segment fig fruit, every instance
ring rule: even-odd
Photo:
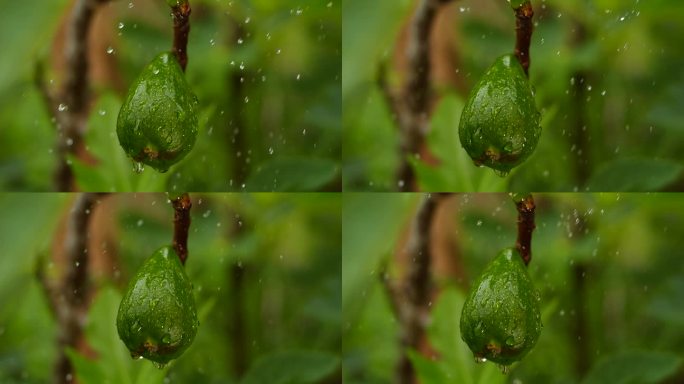
[[[471,92],[462,113],[459,128],[459,136],[461,144],[476,165],[484,165],[493,169],[502,176],[506,175],[511,169],[525,161],[533,152],[541,135],[540,114],[536,108],[532,89],[520,63],[514,56],[509,54],[499,57],[478,82]]]
[[[518,251],[512,248],[508,248],[501,251],[494,260],[490,262],[473,286],[463,306],[460,324],[461,336],[479,361],[489,360],[505,366],[523,358],[536,344],[542,328],[539,304],[539,294],[534,288],[526,268]]]
[[[182,266],[176,253],[171,246],[165,246],[158,250],[144,262],[131,281],[120,304],[116,322],[119,336],[131,353],[134,358],[143,357],[162,365],[180,356],[192,343],[196,334],[198,325],[197,313],[191,283]]]
[[[165,172],[174,164],[181,160],[193,147],[198,133],[197,98],[191,90],[176,58],[169,51],[159,55],[148,64],[131,86],[118,115],[117,133],[120,144],[127,154],[137,163],[146,164],[161,172]]]

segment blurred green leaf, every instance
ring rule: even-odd
[[[633,158],[629,159],[618,159],[607,163],[600,167],[591,177],[588,183],[588,190],[599,192],[611,191],[632,192],[636,192],[657,191],[667,186],[678,179],[682,172],[683,166],[673,161],[642,158]]]
[[[582,383],[587,384],[601,383],[624,384],[636,383],[643,384],[658,383],[676,373],[682,363],[682,358],[677,355],[664,352],[640,350],[635,350],[631,351],[623,351],[607,357],[600,361],[595,365]]]
[[[90,360],[72,351],[70,356],[76,367],[77,376],[85,384],[110,383],[114,384],[151,383],[162,383],[169,365],[162,369],[155,368],[151,362],[132,359],[128,350],[119,338],[116,323],[118,309],[122,295],[112,288],[106,287],[101,290],[90,308],[86,333],[89,344],[97,352],[98,356],[96,360]]]
[[[339,169],[336,163],[332,160],[319,158],[279,158],[267,162],[261,165],[250,177],[246,184],[247,190],[272,191],[276,192],[317,190],[322,188],[332,182],[339,173]]]
[[[285,351],[268,354],[258,359],[250,368],[245,377],[241,380],[241,384],[302,384],[315,383],[333,374],[339,367],[340,363],[340,358],[330,353],[313,351]]]
[[[412,350],[408,351],[408,355],[415,370],[417,378],[419,379],[421,383],[432,383],[436,384],[447,383],[449,382],[447,375],[442,371],[440,366],[436,362],[431,360]]]

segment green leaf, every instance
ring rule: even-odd
[[[392,250],[402,227],[407,224],[411,213],[410,205],[414,204],[418,195],[407,194],[359,193],[357,194],[343,194],[343,228],[344,246],[342,250],[342,273],[343,279],[342,292],[343,312],[346,317],[356,312],[351,306],[358,307],[362,301],[358,299],[369,284],[377,281],[376,271],[382,257]]]
[[[449,382],[447,375],[442,370],[439,364],[426,358],[415,351],[411,350],[407,353],[416,372],[418,379],[423,383],[432,383],[436,384]]]
[[[639,158],[629,158],[627,159],[620,159],[609,162],[600,167],[592,176],[588,183],[588,190],[597,192],[610,191],[635,192],[656,191],[667,186],[677,180],[680,176],[682,172],[683,166],[675,162],[666,160]]]
[[[252,365],[247,373],[241,381],[241,384],[300,384],[315,383],[333,374],[335,370],[339,368],[340,364],[340,358],[327,352],[307,351],[284,351],[269,354],[260,358]]]
[[[597,363],[592,369],[582,384],[607,383],[619,384],[638,383],[643,384],[656,383],[660,382],[677,372],[682,363],[682,358],[672,353],[654,351],[638,350],[623,351],[607,357]]]
[[[334,161],[328,159],[300,158],[279,158],[262,164],[250,177],[246,184],[246,189],[253,191],[309,191],[321,189],[332,182],[339,174],[339,169],[337,165]]]
[[[103,383],[129,384],[136,383],[162,383],[169,366],[161,370],[156,368],[148,361],[135,360],[131,358],[129,352],[119,338],[115,322],[121,298],[121,294],[112,288],[107,287],[102,289],[91,306],[86,327],[86,334],[88,342],[98,354],[97,360],[89,360],[74,351],[70,354],[70,358],[74,363],[77,375],[84,384],[92,383],[96,384]],[[105,379],[103,380],[97,375],[102,375]]]
[[[69,158],[79,187],[85,191],[115,191],[119,192],[132,191],[163,191],[170,173],[161,174],[149,168],[139,174],[134,172],[132,160],[128,158],[120,145],[116,132],[116,123],[121,101],[115,96],[111,94],[104,94],[92,110],[88,123],[88,130],[85,138],[89,153],[96,157],[97,161],[95,165],[86,164],[73,156]]]
[[[79,382],[84,384],[93,383],[104,383],[108,381],[106,376],[99,365],[92,361],[84,357],[74,350],[74,349],[67,347],[65,351],[74,368],[76,374],[76,378]]]

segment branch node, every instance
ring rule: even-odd
[[[518,213],[518,218],[517,223],[518,229],[518,233],[515,247],[520,254],[526,266],[530,263],[532,257],[531,246],[532,233],[536,227],[535,222],[535,203],[531,194],[528,194],[521,197],[514,195],[512,196],[515,202]]]
[[[181,262],[184,266],[188,255],[188,249],[187,244],[189,229],[191,222],[190,211],[192,204],[190,197],[187,193],[184,193],[176,198],[172,199],[172,203],[174,210],[174,230],[172,246],[178,255]]]
[[[515,9],[516,23],[516,43],[514,53],[521,65],[526,75],[529,77],[530,55],[530,46],[534,25],[532,21],[534,12],[530,1],[525,1],[521,6]]]

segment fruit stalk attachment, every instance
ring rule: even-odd
[[[529,52],[530,48],[531,38],[534,26],[532,20],[534,12],[530,1],[524,1],[517,5],[511,3],[515,13],[516,19],[516,42],[514,54],[520,63],[524,71],[525,75],[529,77],[530,56]]]
[[[180,260],[181,264],[185,265],[186,260],[188,256],[188,249],[187,244],[189,229],[191,223],[190,210],[192,206],[192,203],[188,193],[184,193],[179,196],[171,199],[175,213],[174,214],[174,232],[172,245]]]
[[[518,233],[515,246],[527,267],[532,258],[531,247],[532,233],[536,227],[535,222],[535,203],[531,194],[512,194],[511,197],[515,202],[518,213],[517,225],[518,227]]]
[[[191,8],[188,0],[167,0],[167,2],[170,6],[172,11],[174,36],[173,41],[172,52],[177,59],[183,71],[186,69],[188,59],[187,54],[187,49],[188,37],[190,29],[190,20]]]

